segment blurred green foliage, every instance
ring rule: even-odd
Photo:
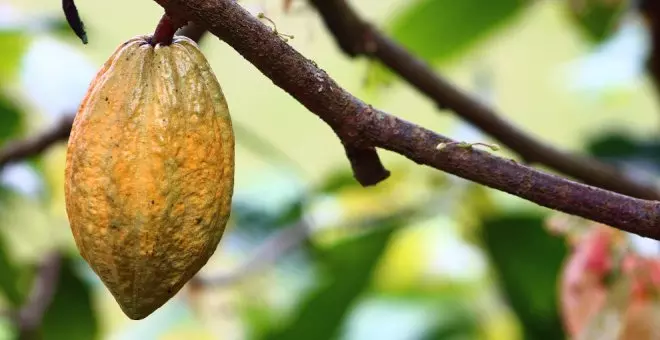
[[[267,335],[265,339],[274,340],[335,339],[344,317],[360,294],[368,288],[372,272],[396,227],[400,227],[399,221],[383,221],[376,230],[371,230],[353,239],[346,240],[328,249],[319,249],[314,252],[323,277],[320,287],[309,295],[302,304],[292,323],[282,329]]]
[[[83,281],[77,269],[80,260],[67,256],[62,259],[58,280],[56,284],[57,290],[42,321],[41,330],[42,339],[47,340],[65,339],[76,340],[85,340],[94,339],[98,337],[99,328],[98,321],[93,305],[91,288],[87,283]]]
[[[23,116],[18,106],[11,100],[0,93],[0,145],[9,139],[16,136],[21,130]]]
[[[565,2],[569,9],[570,15],[576,25],[585,35],[591,41],[597,43],[603,42],[615,32],[620,20],[626,9],[631,3],[627,0],[618,0],[614,1],[602,0],[570,0]]]
[[[528,5],[529,0],[493,0],[489,1],[473,0],[456,1],[452,0],[420,0],[406,2],[403,9],[397,13],[386,29],[389,34],[415,55],[432,64],[438,64],[457,58],[505,24],[511,20]],[[392,76],[391,72],[374,61],[371,66],[368,83],[375,86],[389,81]]]
[[[448,301],[437,301],[439,311],[438,314],[440,316],[433,327],[429,331],[424,334],[422,340],[463,340],[479,338],[480,333],[482,329],[475,311],[476,308],[470,308],[460,302],[453,299],[445,299]]]
[[[26,292],[25,290],[26,286],[21,286],[21,279],[24,275],[20,267],[15,262],[12,257],[8,252],[7,242],[0,235],[0,274],[0,289],[2,290],[4,298],[8,301],[11,307],[15,308],[19,307],[24,300]]]
[[[483,220],[482,231],[485,250],[488,254],[506,297],[520,319],[526,339],[563,339],[563,330],[558,309],[558,296],[557,281],[567,249],[564,240],[549,234],[544,227],[545,216],[538,214],[523,214],[509,213],[504,215],[487,217]]]
[[[20,60],[27,47],[27,43],[29,42],[29,38],[27,34],[17,29],[0,29],[0,44],[2,47],[2,53],[0,53],[0,81],[5,82],[14,75],[20,62]]]
[[[621,131],[610,131],[596,136],[588,143],[586,148],[589,153],[605,161],[620,165],[632,165],[656,174],[660,172],[660,140],[655,136],[649,136],[647,137],[634,135]]]

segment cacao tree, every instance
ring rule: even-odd
[[[653,1],[611,0],[420,0],[408,1],[292,0],[191,0],[121,1],[92,4],[64,0],[45,17],[32,8],[54,6],[52,0],[12,0],[0,6],[0,297],[2,338],[39,339],[152,338],[297,339],[658,339],[658,310],[660,217],[660,146],[656,137],[660,6]]]

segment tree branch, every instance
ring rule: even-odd
[[[334,36],[338,44],[345,53],[352,57],[363,56],[378,60],[407,82],[436,103],[438,107],[451,109],[459,116],[493,137],[516,153],[527,163],[537,163],[545,165],[559,172],[577,179],[585,183],[617,192],[639,198],[660,200],[660,189],[649,183],[643,183],[614,167],[590,158],[569,154],[558,150],[540,141],[509,123],[495,111],[453,86],[446,80],[436,74],[432,68],[361,19],[345,0],[309,0],[312,5],[317,8],[327,27]]]
[[[199,43],[206,33],[206,30],[200,26],[190,21],[187,25],[180,29],[177,33],[177,35],[181,35],[186,36],[194,41],[198,42]]]
[[[16,322],[19,327],[19,339],[34,339],[43,318],[56,292],[61,264],[61,257],[58,252],[49,253],[40,266],[34,281],[28,300],[25,305],[21,308],[16,316]]]
[[[660,203],[632,198],[577,183],[538,171],[510,160],[495,157],[485,152],[453,146],[437,150],[438,143],[449,143],[454,141],[406,121],[370,107],[340,87],[324,72],[289,46],[267,27],[232,0],[199,0],[181,1],[155,0],[168,10],[174,11],[206,28],[229,44],[275,83],[330,125],[347,148],[347,153],[355,170],[357,164],[370,164],[365,169],[382,169],[367,177],[375,183],[377,177],[386,178],[385,170],[374,149],[378,147],[399,153],[414,161],[523,198],[552,209],[583,217],[647,237],[660,239],[660,229],[656,224]],[[54,130],[22,143],[14,143],[0,153],[0,167],[12,161],[38,153],[54,141],[66,139],[70,123],[63,120]],[[639,190],[641,197],[653,196],[651,189]],[[476,103],[477,112],[488,110]],[[595,167],[590,174],[598,175],[600,167]]]
[[[8,164],[14,162],[40,154],[42,152],[52,145],[60,141],[64,141],[68,139],[74,117],[73,115],[66,115],[60,119],[60,121],[51,128],[37,135],[21,141],[10,142],[7,146],[0,150],[0,170]]]
[[[546,207],[606,224],[629,232],[660,240],[660,202],[637,199],[575,182],[539,171],[511,160],[500,158],[479,150],[452,145],[440,150],[436,149],[437,144],[454,142],[429,130],[373,108],[341,88],[322,70],[291,47],[233,0],[154,0],[168,11],[172,11],[202,26],[226,42],[281,88],[291,95],[330,126],[345,144],[361,147],[379,147],[399,153],[414,161],[517,196]]]

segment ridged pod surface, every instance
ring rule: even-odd
[[[185,37],[176,36],[170,46],[151,45],[149,35],[132,38],[118,47],[93,80],[77,112],[69,140],[65,174],[65,190],[66,208],[73,236],[80,253],[114,296],[124,313],[132,319],[142,319],[160,307],[177,293],[189,279],[205,265],[217,247],[229,218],[234,178],[234,134],[226,101],[216,77],[195,42]]]

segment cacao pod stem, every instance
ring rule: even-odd
[[[181,20],[177,18],[173,18],[169,13],[164,13],[159,22],[151,39],[150,44],[153,46],[160,44],[166,46],[171,44],[174,36],[177,30],[182,27],[187,23],[185,20]]]

